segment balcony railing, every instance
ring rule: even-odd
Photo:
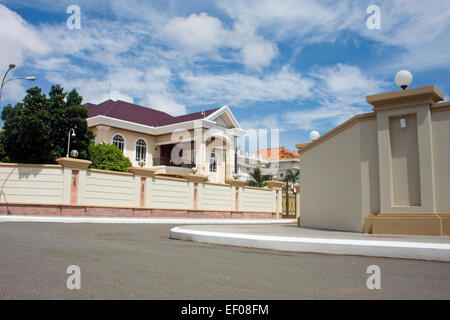
[[[153,166],[167,166],[178,167],[191,168],[195,167],[195,164],[193,160],[190,161],[190,163],[184,163],[176,164],[169,158],[171,157],[161,157],[159,158],[153,158]]]

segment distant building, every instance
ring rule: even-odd
[[[96,134],[95,143],[103,142],[116,145],[131,161],[134,166],[157,169],[156,173],[161,175],[184,176],[194,172],[208,176],[208,181],[222,183],[227,179],[232,179],[237,168],[235,164],[235,139],[244,133],[228,106],[174,117],[164,112],[122,101],[108,100],[97,105],[89,103],[84,105],[88,110],[88,126]],[[182,150],[174,149],[182,147]]]
[[[263,174],[268,174],[276,176],[278,180],[282,180],[285,176],[288,169],[294,172],[299,172],[300,168],[300,162],[299,155],[283,146],[284,147],[264,149],[257,152],[251,155],[245,154],[242,151],[238,152],[238,166],[240,179],[245,180],[249,179],[249,174],[255,169],[259,167],[262,171]]]

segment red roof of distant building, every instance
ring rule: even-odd
[[[201,119],[208,116],[219,109],[219,108],[212,109],[200,112],[192,113],[180,116],[174,117],[164,112],[130,103],[118,100],[118,101],[108,100],[97,105],[89,103],[82,105],[88,109],[88,118],[90,118],[101,115],[122,120],[141,124],[155,127]]]
[[[260,155],[262,159],[267,160],[281,160],[296,159],[300,158],[298,154],[292,151],[291,151],[283,146],[283,147],[276,148],[272,148],[261,150],[255,153],[255,154],[258,158]]]

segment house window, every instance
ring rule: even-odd
[[[112,141],[114,145],[116,145],[123,153],[124,147],[124,140],[122,136],[120,135],[116,135],[113,137],[113,141]]]
[[[143,139],[139,139],[136,143],[135,157],[135,161],[139,161],[141,160],[146,161],[146,143]]]
[[[217,161],[215,153],[211,153],[210,155],[209,162],[209,171],[212,172],[217,172]]]

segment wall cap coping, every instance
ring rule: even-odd
[[[431,106],[431,109],[434,110],[441,110],[445,109],[450,108],[450,101],[448,101],[446,102],[436,103]]]
[[[376,119],[376,112],[371,112],[369,113],[365,113],[356,115],[328,132],[312,142],[311,142],[297,150],[297,153],[300,155],[305,152],[326,141],[334,136],[360,122],[365,120]],[[298,145],[303,145],[302,143]]]
[[[233,186],[240,187],[244,187],[246,183],[246,181],[242,180],[229,179],[225,179],[225,183],[229,184]]]
[[[61,165],[65,168],[78,169],[87,170],[89,166],[90,166],[92,162],[88,160],[77,159],[64,157],[65,158],[60,158],[56,159],[56,162]]]
[[[131,167],[127,168],[128,171],[129,172],[135,175],[151,177],[155,175],[156,169],[149,168],[135,167]]]
[[[194,174],[193,173],[189,174],[183,175],[183,178],[187,179],[188,181],[197,182],[204,182],[208,178],[207,175],[201,174]]]
[[[410,89],[390,92],[380,94],[370,95],[366,97],[366,101],[374,107],[373,111],[380,111],[386,109],[410,107],[427,104],[432,105],[440,101],[444,100],[444,94],[438,89],[434,85]]]
[[[268,188],[270,189],[281,190],[285,185],[285,183],[280,181],[271,180],[266,182]]]
[[[0,167],[16,167],[23,168],[21,167],[40,168],[62,168],[62,166],[58,164],[36,164],[18,163],[6,163],[0,162]]]

